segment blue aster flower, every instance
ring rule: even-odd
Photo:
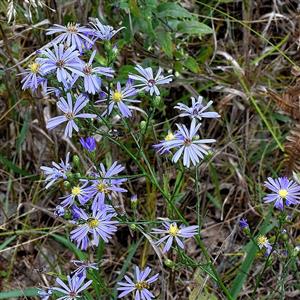
[[[152,233],[157,234],[161,234],[166,235],[156,242],[157,246],[166,241],[166,243],[163,249],[163,253],[165,253],[169,251],[172,245],[174,240],[180,248],[184,249],[184,245],[182,241],[180,240],[183,238],[190,238],[194,236],[198,233],[198,227],[197,225],[189,226],[184,226],[178,227],[176,222],[164,222],[163,225],[164,229],[156,229],[156,228],[152,230]]]
[[[85,138],[80,138],[80,142],[83,147],[89,152],[93,152],[96,148],[96,141],[94,137],[86,137],[88,138],[83,139]]]
[[[274,206],[279,210],[283,210],[285,204],[287,206],[293,205],[291,204],[296,205],[300,203],[299,201],[300,197],[300,185],[295,182],[292,180],[288,180],[288,178],[286,177],[280,177],[276,179],[272,179],[270,176],[266,182],[265,180],[265,186],[273,192],[273,193],[269,194],[266,196],[264,198],[265,203],[275,202]]]
[[[132,116],[132,114],[131,109],[134,107],[130,107],[125,104],[128,103],[137,103],[141,102],[138,100],[130,98],[137,95],[137,90],[130,85],[126,85],[122,90],[120,82],[118,82],[116,88],[117,89],[110,90],[110,94],[108,99],[108,97],[102,100],[99,100],[95,103],[99,103],[108,102],[108,106],[106,110],[104,111],[102,115],[104,116],[106,115],[110,115],[115,107],[117,107],[122,116],[127,118]]]
[[[174,148],[179,148],[175,153],[172,159],[172,161],[176,163],[183,154],[183,165],[189,168],[192,162],[194,166],[198,164],[200,160],[204,158],[204,155],[207,155],[209,147],[204,144],[206,144],[215,142],[217,140],[211,139],[199,139],[197,133],[201,125],[200,122],[197,126],[195,119],[193,119],[190,126],[189,131],[186,126],[181,124],[177,124],[178,131],[176,137],[170,140],[161,143],[161,150],[170,150]]]
[[[61,204],[62,207],[68,207],[74,204],[76,199],[77,200],[78,200],[81,205],[84,205],[90,198],[90,189],[88,186],[87,188],[88,182],[84,182],[84,183],[80,185],[81,184],[72,187],[71,192],[69,195],[59,198],[64,200]]]
[[[159,275],[158,273],[148,279],[147,278],[151,272],[151,268],[147,266],[144,270],[140,270],[136,265],[135,270],[134,278],[132,281],[126,274],[125,277],[125,282],[119,282],[118,284],[120,287],[116,289],[121,292],[117,298],[121,298],[125,296],[130,293],[135,293],[135,300],[150,300],[156,297],[149,291],[150,287],[150,285],[158,279]]]
[[[139,74],[140,75],[130,74],[129,73],[129,78],[136,81],[140,82],[141,83],[134,84],[134,87],[139,89],[139,91],[144,91],[149,92],[151,96],[154,94],[158,96],[160,95],[160,92],[157,85],[161,85],[166,84],[172,81],[172,75],[164,76],[162,74],[163,69],[159,67],[158,71],[155,77],[154,77],[152,67],[144,68],[139,65],[138,64],[135,68],[135,69]]]
[[[258,236],[257,240],[257,244],[260,249],[264,249],[265,250],[265,254],[266,256],[270,255],[271,251],[272,251],[272,247],[269,241],[266,236],[262,235]]]
[[[166,142],[176,139],[181,137],[181,135],[177,133],[175,133],[173,134],[171,130],[169,130],[167,135],[166,135],[164,140],[161,140],[158,144],[154,144],[153,147],[157,152],[159,154],[168,154],[172,152],[168,149],[164,147]]]
[[[93,34],[97,39],[104,40],[109,40],[116,34],[121,30],[125,27],[118,28],[120,29],[117,30],[113,30],[115,29],[111,26],[107,25],[103,25],[99,20],[100,19],[95,19],[95,21],[90,23],[94,29]]]
[[[45,75],[47,74],[56,72],[57,81],[66,84],[67,80],[72,81],[72,73],[78,74],[80,76],[84,76],[83,69],[83,62],[79,58],[80,53],[73,47],[69,47],[65,51],[63,43],[58,45],[54,45],[54,51],[52,51],[48,48],[44,50],[40,50],[40,53],[46,57],[41,57],[36,59],[37,63],[41,64],[41,70]]]
[[[76,260],[71,260],[72,263],[77,267],[75,271],[74,269],[74,274],[77,274],[77,276],[82,276],[82,273],[85,277],[86,275],[86,270],[89,269],[98,270],[98,265],[99,264],[86,261]]]
[[[37,90],[38,86],[40,85],[42,86],[46,79],[41,76],[43,76],[43,72],[41,70],[41,66],[39,63],[35,62],[33,62],[33,63],[29,65],[25,72],[19,74],[23,76],[23,78],[21,81],[23,90],[27,89],[31,89],[33,91]]]
[[[201,121],[203,117],[204,118],[219,118],[220,116],[218,113],[214,112],[207,112],[206,110],[212,105],[213,101],[208,101],[207,105],[203,105],[203,97],[199,95],[197,99],[197,100],[193,97],[191,97],[192,101],[192,106],[190,107],[182,103],[178,103],[175,107],[177,109],[183,112],[178,116],[183,117],[187,116],[191,118],[195,118]]]
[[[98,246],[100,238],[107,244],[112,237],[112,236],[117,230],[116,224],[119,222],[111,219],[116,216],[116,214],[107,209],[97,210],[93,210],[92,215],[88,215],[83,209],[79,209],[80,213],[80,218],[77,224],[77,228],[71,231],[70,236],[71,240],[76,242],[78,247],[79,247],[83,250],[87,249],[90,240],[91,238],[92,245]]]
[[[95,173],[94,175],[97,179],[89,181],[93,184],[90,187],[91,198],[94,198],[92,206],[92,210],[102,210],[105,205],[105,198],[112,199],[112,193],[127,192],[127,190],[119,186],[128,180],[125,178],[113,178],[125,169],[122,165],[115,161],[107,171],[105,167],[101,162],[100,167],[100,173]]]
[[[113,77],[114,71],[112,68],[108,67],[98,67],[92,68],[92,63],[96,53],[96,51],[93,51],[88,63],[83,67],[83,71],[84,75],[83,76],[84,84],[84,88],[85,92],[93,94],[100,91],[101,84],[101,80],[99,76],[100,75],[102,75],[108,77]]]
[[[71,138],[72,136],[73,129],[78,132],[80,130],[75,122],[75,118],[95,118],[98,116],[94,114],[84,113],[79,113],[87,104],[90,101],[83,95],[79,95],[76,100],[76,101],[73,107],[72,97],[70,93],[67,93],[67,102],[62,96],[57,103],[57,105],[64,114],[65,115],[58,116],[50,119],[47,124],[46,128],[51,130],[53,129],[62,123],[67,122],[63,136]]]
[[[90,280],[84,284],[83,284],[85,280],[86,276],[80,276],[80,277],[76,274],[75,273],[72,277],[68,276],[67,275],[68,285],[67,285],[59,278],[56,279],[56,283],[61,287],[54,287],[51,289],[61,293],[65,295],[59,298],[57,299],[59,300],[74,300],[80,298],[80,293],[86,289],[92,282],[92,280]]]
[[[69,164],[70,153],[68,152],[66,156],[65,163],[62,159],[60,163],[52,162],[52,167],[42,166],[41,165],[41,169],[45,172],[43,173],[47,176],[45,180],[47,184],[45,188],[47,189],[52,185],[58,180],[61,178],[66,179],[67,179],[67,177],[66,173],[71,171],[72,168],[70,162]]]
[[[52,35],[58,33],[60,34],[50,42],[53,44],[65,43],[67,47],[73,47],[74,49],[78,49],[81,52],[85,46],[85,43],[91,43],[92,45],[93,41],[87,36],[92,33],[92,29],[88,28],[84,26],[80,26],[80,24],[70,23],[68,23],[67,26],[57,25],[59,24],[54,24],[54,26],[46,30],[46,35]]]

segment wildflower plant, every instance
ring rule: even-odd
[[[156,131],[155,116],[159,112],[157,102],[163,102],[163,98],[175,78],[171,69],[164,73],[160,66],[150,66],[145,63],[132,63],[125,77],[120,75],[120,63],[117,59],[116,44],[112,42],[122,32],[95,19],[87,25],[70,23],[65,26],[56,24],[45,32],[53,40],[36,52],[36,56],[22,75],[22,88],[46,97],[50,95],[55,101],[46,124],[49,134],[70,145],[73,152],[66,155],[65,161],[41,167],[45,177],[45,189],[56,189],[62,194],[55,200],[54,215],[64,221],[69,243],[76,249],[76,254],[92,260],[74,260],[76,268],[67,279],[67,283],[58,276],[55,285],[39,293],[43,299],[53,298],[69,300],[78,299],[85,293],[89,293],[89,299],[100,297],[99,286],[104,282],[99,276],[101,269],[101,258],[125,227],[129,228],[133,236],[140,236],[140,240],[134,245],[124,267],[120,267],[110,278],[116,285],[115,291],[105,290],[108,297],[122,298],[131,295],[137,300],[154,299],[159,293],[161,266],[148,267],[147,261],[148,245],[140,253],[138,249],[143,243],[151,246],[159,262],[164,255],[169,261],[168,265],[175,269],[186,265],[195,269],[200,266],[220,288],[227,299],[235,299],[224,283],[202,238],[202,221],[200,215],[200,178],[202,163],[209,164],[213,153],[217,153],[218,144],[205,129],[203,123],[222,118],[212,107],[213,101],[207,101],[200,95],[191,98],[192,105],[180,102],[174,108],[167,106],[175,115],[176,128],[169,119],[162,129],[162,135]],[[263,198],[265,203],[275,202],[274,206],[280,210],[281,214],[277,227],[281,232],[286,223],[285,207],[299,204],[300,186],[295,182],[284,177],[276,179],[268,178],[264,185],[272,192]],[[192,174],[196,202],[194,220],[184,215],[184,210],[180,208],[180,189],[189,188],[190,184],[183,184],[186,174]],[[255,235],[251,233],[246,219],[241,219],[238,224],[258,249],[266,252],[266,262],[278,245],[279,233],[273,244],[264,234]],[[204,264],[190,257],[187,243],[191,243],[200,250],[205,260]],[[171,189],[164,173],[166,167],[172,169],[176,175],[175,185]],[[135,265],[134,276],[124,275],[132,261],[140,262],[140,267]],[[139,179],[145,186],[145,195],[137,191],[136,183]],[[156,202],[153,198],[163,199],[165,209],[157,210]],[[124,139],[112,133],[119,130],[124,132]],[[117,161],[115,155],[116,151],[122,151],[121,160]],[[144,198],[147,205],[142,206]],[[173,255],[174,262],[169,259]],[[150,152],[154,157],[150,159]]]

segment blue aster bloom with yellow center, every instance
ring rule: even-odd
[[[201,125],[200,123],[196,125],[196,121],[197,120],[193,119],[189,130],[184,124],[176,124],[178,129],[176,136],[172,139],[161,142],[160,147],[160,152],[173,149],[173,148],[178,149],[173,156],[172,161],[176,163],[180,158],[183,154],[183,165],[189,168],[191,163],[195,166],[205,157],[203,156],[208,154],[208,150],[210,149],[206,144],[212,143],[217,141],[214,139],[200,139],[197,133]]]
[[[263,200],[267,203],[275,202],[274,206],[279,210],[283,210],[285,205],[287,206],[299,204],[300,194],[300,185],[292,180],[290,180],[286,177],[280,177],[276,179],[269,177],[267,181],[265,181],[264,185],[273,192],[264,197]]]
[[[155,243],[159,245],[162,243],[166,242],[163,249],[163,253],[165,253],[169,251],[174,241],[175,241],[178,246],[183,249],[184,249],[184,245],[181,239],[186,238],[190,238],[194,236],[198,233],[198,227],[197,225],[189,226],[180,226],[179,228],[176,222],[169,223],[171,222],[164,222],[163,225],[164,229],[158,229],[156,228],[151,231],[153,232],[151,233],[165,235]]]
[[[117,225],[119,221],[111,220],[117,215],[109,209],[105,209],[99,210],[93,210],[92,215],[88,215],[83,209],[79,209],[79,219],[77,222],[77,228],[71,231],[70,236],[72,241],[76,242],[77,246],[83,250],[86,250],[89,245],[90,240],[93,246],[98,246],[100,238],[107,244],[117,230],[116,223]]]
[[[105,198],[112,199],[112,193],[118,193],[127,192],[127,190],[121,187],[121,183],[122,184],[127,181],[127,178],[113,178],[125,169],[123,166],[116,161],[111,166],[111,167],[106,170],[105,166],[101,163],[99,167],[100,171],[92,175],[97,179],[89,181],[93,184],[90,187],[91,198],[94,198],[92,206],[92,210],[97,210],[102,209],[105,205]]]
[[[141,102],[140,100],[132,99],[133,98],[137,95],[137,91],[136,89],[132,87],[131,83],[125,84],[127,85],[123,88],[122,89],[120,82],[118,82],[115,89],[111,89],[108,96],[107,94],[105,98],[106,99],[99,100],[95,103],[105,103],[109,102],[107,107],[103,113],[102,116],[110,115],[112,112],[114,108],[118,110],[123,117],[128,118],[132,116],[132,112],[130,111],[135,108],[132,106],[128,106],[129,103],[137,103]]]

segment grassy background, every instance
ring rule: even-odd
[[[242,216],[247,218],[254,231],[270,231],[274,223],[267,206],[262,205],[262,183],[268,176],[291,175],[297,168],[300,151],[299,140],[300,132],[296,126],[299,119],[299,92],[297,87],[300,33],[297,1],[286,1],[285,5],[278,1],[158,1],[154,0],[90,1],[45,1],[47,6],[31,8],[32,19],[25,18],[28,11],[21,1],[15,1],[16,19],[7,24],[7,1],[2,1],[0,5],[0,179],[0,291],[15,290],[12,294],[0,293],[0,299],[35,295],[33,287],[51,285],[55,274],[66,273],[70,270],[70,259],[84,255],[91,257],[93,252],[83,254],[64,238],[69,229],[62,221],[55,218],[51,210],[59,202],[58,197],[63,195],[63,185],[57,190],[45,191],[39,167],[57,161],[69,151],[79,154],[83,162],[87,161],[82,154],[77,140],[61,144],[59,134],[45,130],[45,121],[54,109],[55,100],[21,90],[19,74],[32,59],[32,53],[48,42],[45,30],[52,23],[65,24],[72,21],[86,24],[90,17],[97,17],[116,28],[125,27],[118,35],[117,46],[119,50],[117,65],[120,77],[124,79],[135,63],[161,66],[167,71],[172,69],[176,77],[169,91],[163,94],[163,103],[154,116],[155,138],[151,131],[146,135],[145,144],[149,158],[166,190],[174,196],[174,202],[190,223],[196,223],[196,198],[200,197],[201,235],[224,281],[238,299],[250,299],[257,275],[264,261],[256,256],[256,249],[238,230],[237,222]],[[221,119],[203,123],[203,133],[218,140],[213,158],[199,167],[201,185],[199,195],[195,193],[193,173],[175,171],[174,165],[158,160],[150,146],[174,124],[175,111],[171,109],[177,102],[188,102],[190,96],[198,93],[214,101],[214,107],[221,115]],[[113,286],[132,263],[157,265],[157,257],[141,232],[133,232],[125,226],[119,230],[112,243],[115,247],[100,245],[95,255],[101,262],[101,272],[96,275],[98,299],[114,298]],[[186,268],[178,263],[174,269],[164,266],[161,299],[216,299],[223,297],[214,282],[208,279],[206,265]],[[296,299],[299,295],[299,282],[295,274],[298,267],[286,275],[284,262],[277,258],[266,274],[258,291],[259,299]],[[154,220],[156,216],[169,215],[169,210],[157,189],[142,179],[131,180],[127,187],[131,193],[137,193],[141,202],[138,214],[147,220]],[[136,174],[136,163],[124,157],[120,148],[104,143],[98,148],[97,157],[108,162],[115,158],[124,163],[129,174]],[[203,262],[201,252],[194,242],[189,241],[187,252],[194,261]],[[120,142],[132,147],[129,131],[116,124]],[[291,241],[296,245],[299,228],[299,217],[289,228]],[[151,103],[144,102],[142,108],[148,112]],[[134,124],[138,124],[143,116],[135,116]],[[129,200],[124,198],[124,209],[128,208]],[[283,293],[281,287],[287,283]]]

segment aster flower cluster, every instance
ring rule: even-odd
[[[128,75],[127,82],[118,80],[113,64],[116,53],[115,48],[111,48],[109,41],[123,28],[116,29],[112,27],[101,23],[98,19],[94,19],[87,27],[76,23],[69,23],[65,26],[56,24],[46,31],[47,36],[54,36],[53,40],[36,52],[37,57],[22,74],[22,88],[46,97],[51,94],[51,98],[56,100],[58,114],[48,119],[46,127],[49,131],[59,128],[65,129],[62,137],[72,139],[85,131],[97,133],[94,129],[108,123],[113,114],[124,118],[132,118],[134,110],[139,110],[135,105],[139,104],[146,93],[154,97],[160,95],[160,87],[172,81],[172,75],[164,76],[161,68],[156,72],[150,67],[143,68],[140,64],[134,67],[135,72]],[[109,243],[118,229],[120,219],[112,201],[128,191],[124,186],[128,179],[122,174],[125,170],[124,166],[116,161],[111,163],[108,167],[103,163],[98,164],[94,161],[97,145],[95,135],[78,137],[78,141],[94,163],[85,171],[79,167],[79,157],[74,154],[72,160],[68,152],[65,161],[53,162],[51,166],[41,166],[45,176],[46,190],[63,182],[63,191],[65,195],[59,198],[54,213],[57,217],[63,218],[68,221],[72,227],[69,239],[85,252],[89,247],[94,248],[98,246],[100,242]],[[76,269],[71,275],[67,276],[67,283],[60,278],[56,279],[57,286],[39,292],[40,297],[45,300],[53,296],[59,296],[59,299],[71,300],[80,298],[83,291],[90,288],[92,281],[86,279],[88,275],[87,269],[97,269],[97,264],[75,261]],[[131,292],[135,293],[135,299],[151,299],[155,296],[150,290],[151,284],[158,279],[159,273],[147,279],[151,272],[151,268],[147,267],[143,270],[136,267],[133,281],[126,274],[124,282],[119,282],[120,298]],[[178,238],[192,237],[191,233],[185,233],[180,229],[178,233],[171,229],[170,233],[183,248],[183,244]],[[103,61],[98,54],[97,42],[105,44],[107,62]],[[169,234],[169,230],[161,233]]]
[[[109,244],[121,225],[132,220],[125,214],[120,214],[115,204],[118,199],[123,198],[132,186],[123,164],[110,158],[104,163],[96,160],[100,139],[110,134],[111,124],[122,119],[127,126],[127,120],[134,117],[137,112],[143,110],[137,106],[143,105],[143,98],[158,99],[163,94],[162,87],[167,85],[174,79],[171,74],[164,76],[162,68],[158,67],[156,71],[152,68],[136,65],[126,79],[118,78],[118,72],[113,68],[117,51],[109,43],[123,28],[115,29],[111,26],[102,24],[97,18],[85,26],[72,22],[64,26],[56,24],[47,30],[47,36],[54,36],[53,40],[36,52],[37,57],[28,66],[22,74],[22,88],[46,97],[51,94],[51,98],[56,100],[57,114],[47,120],[46,128],[51,131],[63,127],[63,137],[77,143],[89,160],[85,169],[78,156],[74,155],[72,160],[68,151],[65,159],[40,168],[45,174],[45,188],[49,189],[55,185],[59,186],[63,196],[58,198],[54,212],[55,216],[66,220],[70,226],[69,238],[81,251],[94,250],[105,243]],[[199,165],[211,151],[211,145],[217,140],[209,138],[200,138],[203,119],[218,119],[220,115],[212,109],[212,101],[207,101],[201,96],[191,97],[191,104],[178,103],[173,107],[179,111],[177,118],[182,118],[183,122],[177,122],[174,131],[169,130],[161,141],[153,146],[157,154],[171,157],[173,164],[182,161],[183,166],[187,168]],[[149,230],[149,225],[135,225],[130,229],[148,230],[148,236],[153,239],[152,247],[164,257],[171,256],[175,251],[181,254],[185,251],[188,241],[200,233],[199,225],[180,224],[177,220],[165,218],[161,225]],[[73,262],[76,268],[68,277],[57,277],[55,286],[39,291],[40,297],[45,300],[54,296],[64,300],[80,299],[85,291],[92,288],[91,272],[97,271],[99,263],[77,260]],[[159,273],[154,273],[151,268],[143,263],[143,268],[135,266],[133,274],[125,275],[123,280],[117,283],[120,298],[127,297],[131,293],[136,300],[148,300],[156,297],[154,288],[155,282],[159,281]],[[275,208],[283,212],[290,206],[300,204],[300,187],[296,182],[285,177],[275,179],[268,178],[264,185],[272,192],[264,197],[264,203],[274,203]],[[268,255],[274,251],[273,247],[266,236],[260,235],[254,239],[260,250]],[[242,218],[239,222],[240,229],[247,235],[252,237],[247,219]],[[136,214],[139,204],[138,197],[134,193],[131,197],[131,208]],[[97,43],[104,44],[105,53],[98,53]],[[142,134],[135,142],[144,142]],[[106,128],[99,134],[98,128]]]
[[[200,129],[201,125],[200,121],[204,118],[217,118],[221,116],[215,112],[206,112],[207,108],[210,107],[213,102],[209,101],[207,105],[202,105],[203,97],[199,95],[197,102],[193,96],[192,99],[192,106],[190,107],[182,103],[178,103],[175,108],[183,112],[179,114],[179,117],[187,117],[191,120],[189,128],[184,124],[176,124],[178,130],[173,134],[170,130],[165,139],[154,145],[154,148],[157,150],[158,154],[166,154],[173,153],[172,162],[177,163],[182,156],[183,159],[183,165],[188,168],[192,165],[195,166],[199,164],[202,159],[207,155],[210,148],[207,144],[211,144],[217,141],[214,139],[200,139],[198,133]],[[174,154],[172,151],[174,149]]]
[[[69,152],[65,161],[58,164],[53,162],[53,167],[42,166],[41,168],[47,176],[45,181],[50,181],[46,187],[50,186],[62,178],[66,180],[69,193],[61,198],[61,203],[56,207],[55,212],[57,216],[64,217],[71,216],[72,223],[76,228],[70,232],[70,239],[76,243],[81,249],[85,250],[91,245],[97,246],[100,239],[107,243],[112,237],[117,230],[118,221],[114,220],[116,216],[114,209],[110,204],[111,199],[119,193],[128,192],[122,185],[128,180],[125,178],[113,178],[123,171],[124,167],[115,161],[110,168],[106,169],[103,163],[100,164],[97,170],[85,174],[90,179],[82,179],[74,180],[73,175],[70,171],[72,170],[72,166],[69,160]]]

